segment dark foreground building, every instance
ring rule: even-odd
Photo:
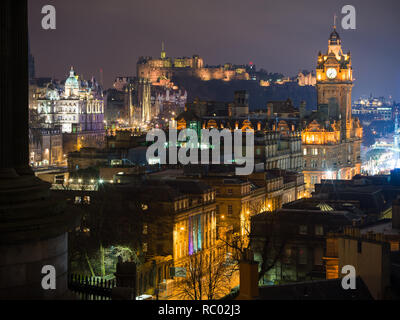
[[[28,122],[28,51],[27,0],[17,1],[5,0],[0,2],[0,18],[2,26],[0,36],[1,47],[0,70],[0,231],[0,299],[55,299],[65,297],[67,292],[67,253],[68,249],[67,240],[67,232],[73,225],[71,217],[71,211],[67,210],[65,203],[49,195],[49,185],[36,178],[28,166],[29,161],[28,148],[29,141]],[[49,271],[42,275],[43,267],[49,265],[55,268],[56,286],[55,290],[45,290],[42,286],[42,279]]]

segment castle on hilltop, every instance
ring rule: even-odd
[[[212,80],[221,80],[225,81],[238,80],[250,80],[250,71],[255,69],[255,65],[235,65],[228,63],[218,66],[205,66],[203,58],[197,55],[193,55],[192,57],[174,57],[176,58],[167,57],[163,43],[160,58],[146,57],[140,57],[137,64],[137,77],[147,79],[154,85],[159,84],[166,80],[171,81],[174,76],[185,76],[198,78],[205,81]]]

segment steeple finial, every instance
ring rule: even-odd
[[[334,17],[334,26],[333,26],[336,31],[336,22],[337,16],[335,12]]]

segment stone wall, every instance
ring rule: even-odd
[[[66,295],[67,289],[68,244],[68,234],[64,233],[59,236],[54,238],[29,242],[28,243],[0,246],[0,299],[57,299]],[[55,267],[56,273],[56,290],[44,290],[41,284],[43,277],[47,275],[41,273],[42,269],[46,265],[51,265]]]

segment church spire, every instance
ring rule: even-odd
[[[162,41],[162,48],[161,55],[161,59],[165,59],[166,58],[166,54],[165,49],[164,41]]]

